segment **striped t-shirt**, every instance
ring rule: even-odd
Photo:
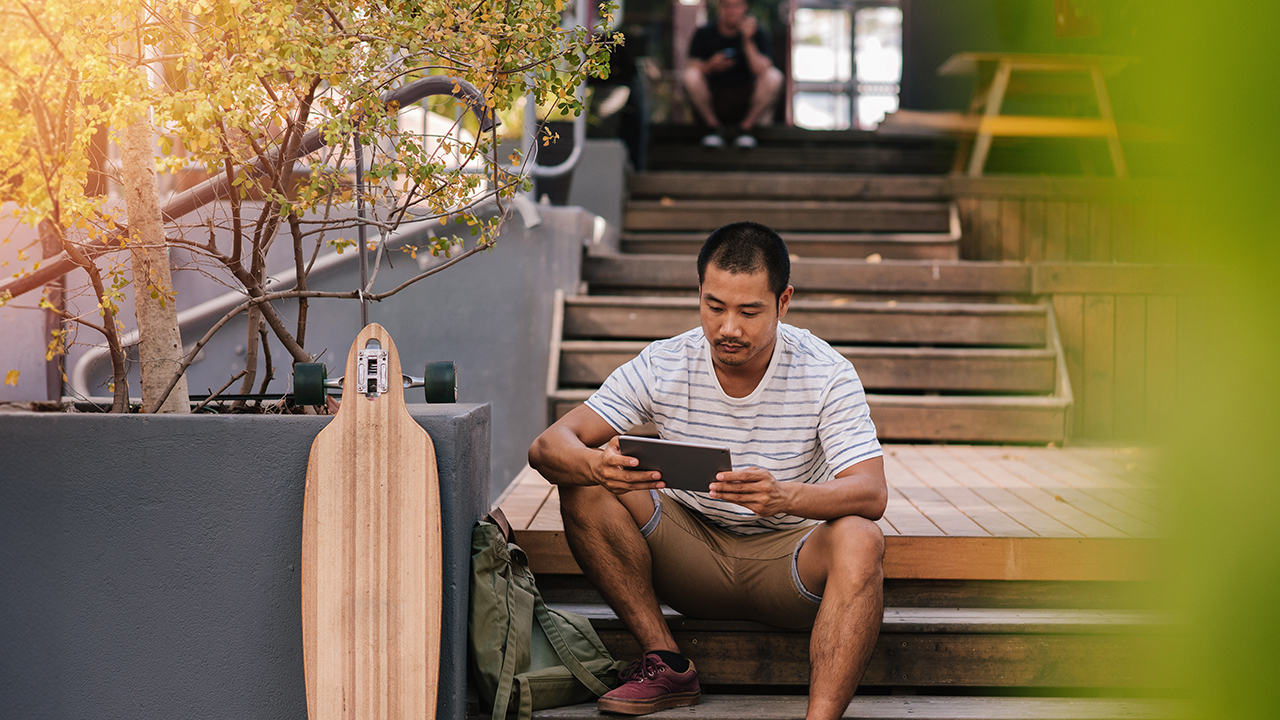
[[[753,466],[768,470],[780,481],[821,484],[856,463],[882,454],[861,382],[851,363],[827,344],[807,331],[779,322],[776,342],[768,369],[755,391],[743,398],[731,398],[722,389],[713,369],[710,346],[701,327],[649,345],[634,359],[615,370],[586,404],[621,434],[646,422],[654,422],[662,439],[729,447],[735,470]],[[743,506],[710,497],[708,493],[664,488],[665,493],[728,531],[751,534],[812,524],[817,521],[784,514],[761,518]]]

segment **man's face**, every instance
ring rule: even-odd
[[[736,30],[739,26],[746,15],[748,6],[746,0],[720,0],[717,9],[717,20],[723,26],[731,30]]]
[[[728,272],[712,263],[707,266],[700,290],[700,314],[702,328],[711,345],[713,357],[717,362],[726,366],[741,367],[764,354],[759,362],[767,364],[776,335],[778,322],[786,313],[793,290],[789,285],[780,297],[775,297],[769,288],[767,272],[762,269],[758,272],[737,274]]]

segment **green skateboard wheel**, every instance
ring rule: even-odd
[[[293,381],[294,393],[294,404],[301,406],[310,406],[325,405],[327,398],[327,393],[325,385],[327,378],[327,372],[325,366],[321,363],[296,363],[294,367]]]
[[[423,382],[426,403],[457,403],[457,376],[456,363],[451,361],[438,361],[426,363]]]

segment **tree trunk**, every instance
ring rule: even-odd
[[[155,399],[162,393],[184,360],[174,301],[168,251],[159,204],[159,194],[152,151],[153,137],[150,120],[145,113],[132,119],[120,134],[122,174],[130,231],[131,261],[137,322],[139,331],[139,353],[143,412],[186,413],[189,406],[187,380],[184,374],[160,408],[154,407]]]

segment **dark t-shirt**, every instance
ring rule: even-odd
[[[729,38],[721,35],[715,22],[697,28],[690,45],[689,56],[700,60],[708,60],[722,50],[732,48],[734,53],[734,65],[725,71],[710,74],[708,78],[709,85],[716,88],[748,86],[754,84],[754,76],[747,61],[740,33]],[[767,57],[772,55],[768,37],[763,27],[758,27],[754,37],[755,46],[760,53]]]

